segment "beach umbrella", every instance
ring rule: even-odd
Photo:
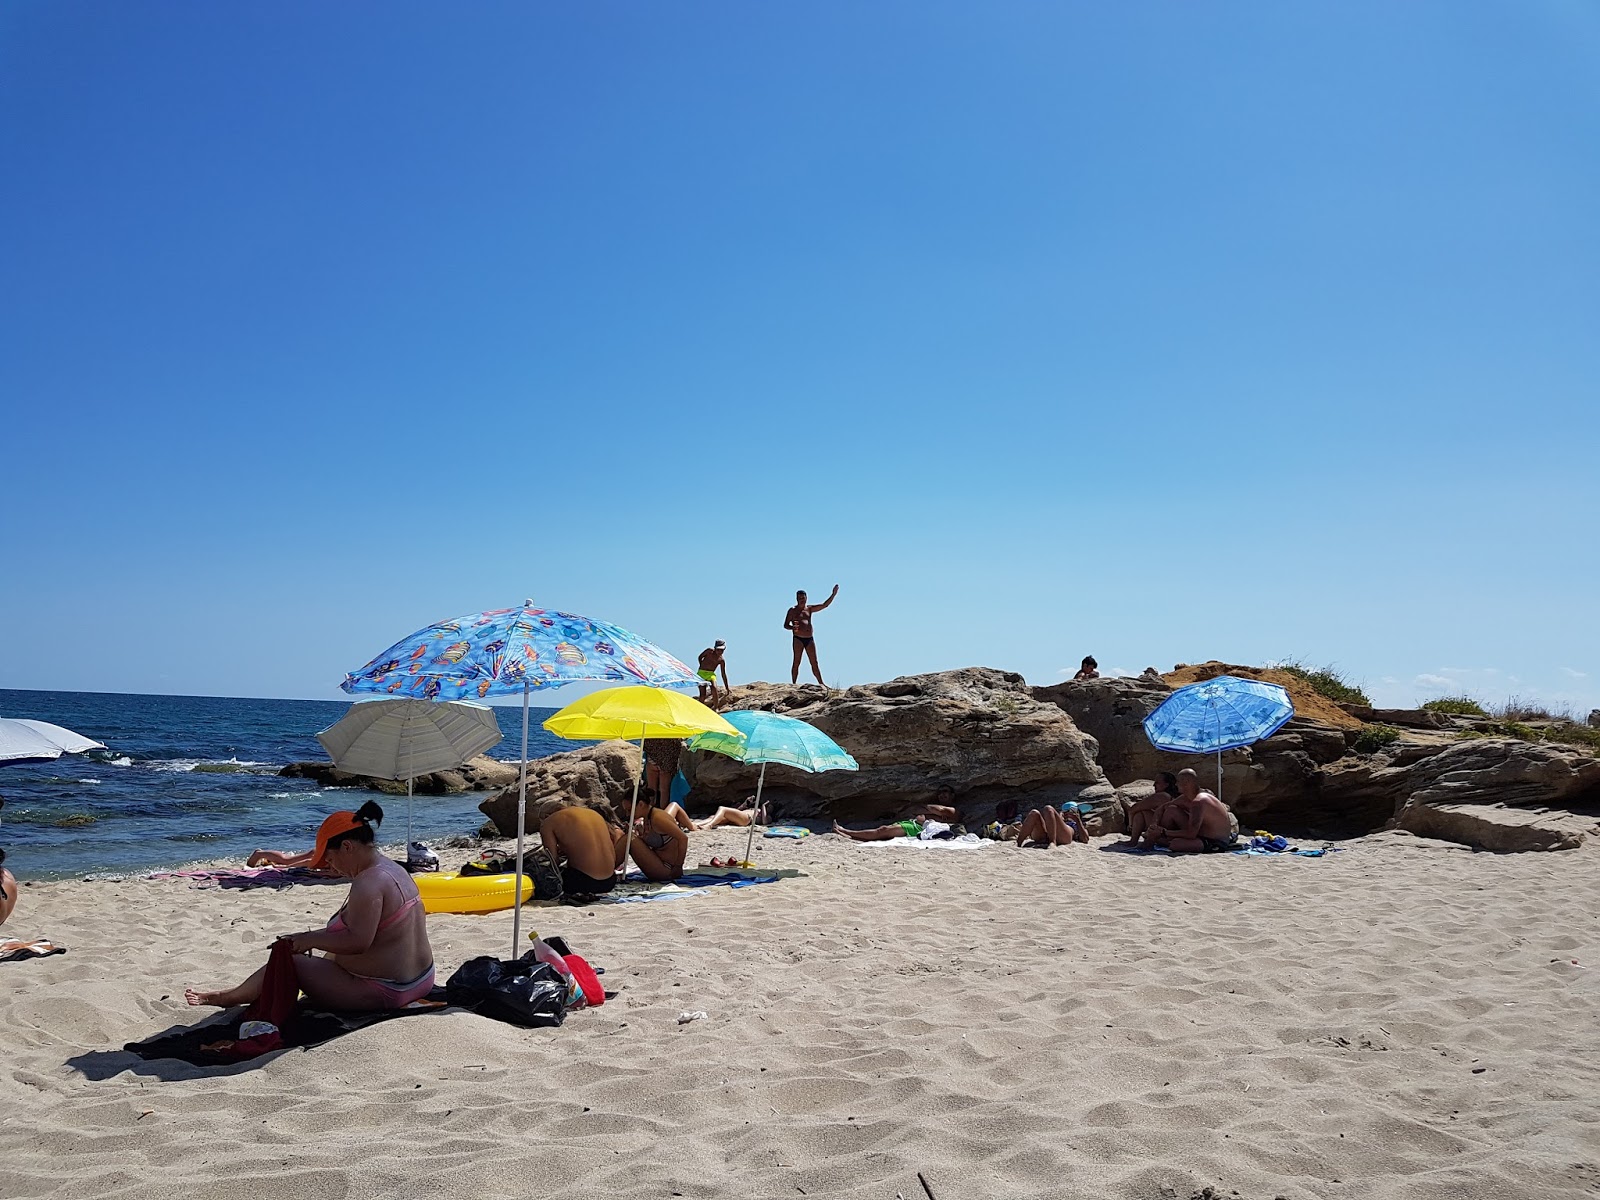
[[[526,803],[529,693],[580,682],[636,682],[656,687],[691,686],[699,682],[691,669],[667,652],[620,627],[575,614],[541,609],[528,600],[521,607],[492,610],[438,622],[402,640],[347,677],[341,686],[347,693],[368,692],[427,700],[482,699],[492,695],[522,695],[522,747],[517,829],[516,894],[520,896]],[[520,905],[513,905],[513,958],[520,935]]]
[[[761,764],[756,797],[756,812],[759,813],[766,766],[770,763],[778,763],[809,772],[858,769],[857,761],[827,735],[809,723],[779,714],[756,710],[736,710],[721,714],[743,737],[734,739],[721,732],[703,733],[687,742],[689,749],[711,751],[744,762]],[[752,813],[745,860],[749,862],[756,819]]]
[[[406,839],[408,850],[412,839],[412,811],[414,778],[434,772],[454,769],[498,743],[503,738],[493,711],[484,705],[460,701],[439,702],[407,699],[374,699],[355,702],[339,721],[316,735],[338,769],[370,777],[407,781],[407,816]]]
[[[1159,749],[1182,753],[1216,753],[1219,800],[1222,789],[1221,751],[1247,746],[1272,735],[1293,717],[1294,709],[1286,689],[1276,684],[1225,675],[1177,689],[1142,722],[1150,742]]]
[[[643,745],[644,738],[685,739],[712,732],[736,740],[743,737],[733,725],[698,700],[680,693],[638,685],[600,690],[578,700],[549,717],[542,725],[547,731],[569,740],[638,739],[641,751],[640,775],[634,781],[623,859],[624,873],[630,848],[640,782],[644,774]]]
[[[52,761],[64,753],[85,753],[92,750],[105,750],[105,745],[58,725],[38,720],[12,718],[0,720],[0,764]]]

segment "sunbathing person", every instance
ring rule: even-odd
[[[4,868],[5,856],[4,850],[0,848],[0,924],[4,924],[14,910],[18,896],[18,884],[13,874]]]
[[[955,828],[948,823],[928,818],[915,817],[870,829],[853,830],[845,828],[836,821],[832,832],[858,842],[883,841],[904,837],[921,840],[948,840],[958,836]]]
[[[325,867],[353,881],[345,903],[324,928],[282,936],[291,942],[300,989],[313,1004],[329,1010],[383,1010],[399,1008],[428,995],[434,985],[434,962],[421,900],[414,882],[401,866],[379,853],[374,830],[382,815],[377,805],[369,801],[359,812],[340,811],[329,816],[319,827],[311,867]],[[259,997],[265,966],[234,988],[218,991],[185,990],[188,1004],[227,1007],[251,1003]]]
[[[1143,798],[1129,806],[1126,813],[1128,839],[1130,843],[1137,843],[1148,827],[1159,820],[1160,815],[1164,809],[1178,800],[1177,776],[1170,772],[1162,771],[1156,773],[1154,784],[1155,789],[1151,796]]]
[[[1163,846],[1175,853],[1223,852],[1234,849],[1238,839],[1238,825],[1236,817],[1217,797],[1200,786],[1196,772],[1186,768],[1176,776],[1180,799],[1162,810],[1157,823],[1151,825],[1144,835],[1145,844]]]
[[[309,867],[316,854],[316,847],[300,852],[285,852],[258,848],[247,859],[247,867],[260,867],[267,866],[283,868]],[[380,828],[383,818],[382,809],[375,803],[368,803],[358,810],[358,815],[366,814],[375,833]],[[323,874],[334,874],[329,868],[320,868]]]
[[[950,784],[939,785],[932,802],[921,804],[912,809],[910,816],[931,819],[951,824],[957,823],[961,818],[956,806],[955,793]]]
[[[1016,840],[1019,847],[1031,846],[1043,848],[1089,841],[1087,830],[1076,807],[1058,809],[1048,806],[1029,812],[1017,829]]]
[[[574,804],[558,808],[541,819],[539,833],[543,848],[560,870],[564,893],[574,896],[590,896],[610,892],[616,884],[616,870],[622,865],[624,829],[595,808]]]
[[[673,816],[656,804],[647,792],[636,816],[631,840],[626,851],[647,879],[659,882],[677,878],[682,874],[688,848],[687,834]]]
[[[719,806],[710,817],[694,823],[693,828],[702,831],[714,829],[726,826],[747,827],[753,823],[767,824],[766,804],[757,809],[754,796],[748,796],[745,801],[746,807]]]

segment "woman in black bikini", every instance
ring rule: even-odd
[[[828,599],[820,604],[810,606],[807,602],[807,593],[802,590],[796,592],[796,604],[787,611],[783,627],[792,632],[794,653],[791,674],[791,683],[797,683],[802,656],[808,658],[813,674],[820,686],[826,687],[821,675],[814,642],[812,615],[828,607],[838,595],[839,586],[835,583]]]

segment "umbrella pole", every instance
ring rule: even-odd
[[[761,810],[761,798],[764,781],[765,768],[767,764],[763,761],[758,779],[758,789],[756,795],[755,809],[752,811],[747,842],[746,854],[744,858],[744,863],[749,864],[753,843],[753,834],[757,821],[757,817]]]
[[[1220,802],[1222,799],[1222,793],[1223,789],[1222,784],[1223,779],[1222,756],[1220,748],[1217,752],[1217,778],[1218,782],[1217,797]]]
[[[632,799],[630,803],[629,818],[627,830],[625,837],[625,846],[620,871],[622,878],[626,878],[628,867],[628,858],[631,851],[631,839],[636,813],[637,801],[641,780],[644,775],[646,768],[643,751],[643,733],[639,742],[641,752],[641,765],[639,775],[635,777]]]
[[[529,715],[529,687],[525,681],[522,706],[522,749],[519,788],[515,874],[513,897],[513,943],[510,957],[514,960],[518,955],[520,941],[520,911],[522,903],[523,860],[525,833],[526,793]]]
[[[413,796],[414,776],[408,773],[407,813],[406,855],[409,861],[409,851],[412,840],[412,816]]]

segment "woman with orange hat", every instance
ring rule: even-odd
[[[374,828],[382,819],[382,809],[370,801],[357,812],[339,811],[326,818],[319,828],[310,864],[353,880],[346,902],[324,928],[282,936],[291,940],[300,989],[313,1004],[329,1010],[376,1010],[398,1008],[429,995],[434,983],[433,957],[425,926],[425,915],[415,883],[401,866],[378,852]],[[235,1006],[254,1002],[260,993],[265,966],[235,988],[212,992],[185,990],[190,1005]]]

